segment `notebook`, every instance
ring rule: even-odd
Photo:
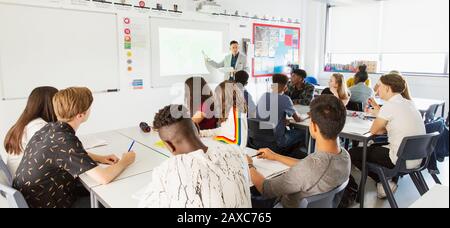
[[[254,165],[259,172],[267,179],[269,179],[280,175],[283,174],[288,171],[290,167],[276,161],[272,161],[263,159],[259,159],[255,157],[253,160]],[[255,150],[254,150],[247,148],[246,151],[247,155],[251,157],[259,153]]]

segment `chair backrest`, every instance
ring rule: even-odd
[[[398,160],[396,165],[396,169],[400,172],[406,172],[424,169],[426,167],[438,141],[440,134],[439,132],[435,132],[429,134],[416,136],[406,137],[403,140],[400,146],[397,154]],[[413,160],[419,160],[422,159],[423,161],[421,166],[417,168],[412,170],[407,168],[406,161]]]
[[[348,180],[333,190],[326,193],[321,194],[308,197],[301,200],[299,204],[299,208],[337,208],[342,198],[344,191],[348,184],[349,180]]]
[[[433,105],[431,105],[429,109],[426,112],[424,116],[424,121],[425,123],[429,123],[433,121],[434,119],[435,121],[436,115],[437,113],[440,106],[441,105],[435,104]]]
[[[256,119],[248,119],[248,135],[250,139],[267,142],[276,142],[276,139],[274,131],[274,125],[269,122]]]
[[[362,112],[364,111],[363,107],[363,103],[357,102],[349,101],[346,107],[347,109],[348,110],[353,111]]]
[[[5,176],[7,183],[5,183],[9,186],[13,186],[12,185],[13,178],[7,166],[3,161],[1,157],[0,158],[0,172]]]
[[[317,79],[315,77],[309,76],[305,78],[305,82],[310,83],[310,84],[318,86],[319,85]]]
[[[7,201],[10,208],[28,208],[28,205],[23,196],[19,191],[8,186],[4,185],[0,183],[0,197],[5,197]]]

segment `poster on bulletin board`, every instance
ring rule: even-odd
[[[254,24],[253,29],[254,56],[253,61],[253,77],[270,77],[274,74],[279,73],[285,73],[288,66],[292,64],[300,64],[300,28],[275,25],[259,24]]]

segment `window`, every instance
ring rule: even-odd
[[[369,2],[349,5],[335,6],[330,6],[328,13],[326,48],[326,70],[334,70],[330,66],[338,65],[342,67],[356,61],[370,61],[376,65],[374,74],[397,70],[410,73],[448,75],[449,23],[449,0],[392,0],[387,1]]]

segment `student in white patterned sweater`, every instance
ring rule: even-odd
[[[154,169],[151,182],[143,193],[137,196],[140,200],[139,207],[144,208],[251,208],[248,167],[243,152],[239,147],[218,143],[213,146],[208,147],[203,144],[199,137],[198,132],[185,107],[181,105],[170,105],[161,110],[155,115],[154,126],[168,149],[172,152],[173,156],[158,167]]]

